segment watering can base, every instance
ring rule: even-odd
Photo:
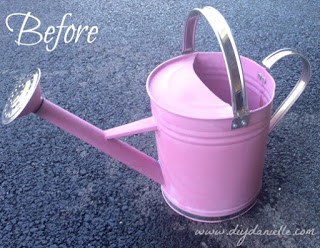
[[[249,211],[255,204],[260,193],[259,189],[258,193],[245,204],[239,207],[230,214],[231,213],[226,213],[226,215],[221,215],[221,212],[219,212],[219,215],[213,213],[212,216],[203,216],[192,213],[189,212],[182,209],[173,203],[166,195],[163,189],[161,187],[162,194],[164,199],[171,209],[173,210],[180,215],[181,215],[189,219],[200,222],[209,223],[220,223],[225,221],[234,219],[241,216]]]

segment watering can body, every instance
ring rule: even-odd
[[[152,116],[132,123],[106,130],[96,127],[41,97],[41,90],[39,86],[40,70],[25,84],[17,86],[4,109],[1,122],[8,124],[16,118],[34,112],[46,120],[72,134],[150,178],[160,184],[165,201],[178,213],[194,220],[206,222],[217,222],[235,217],[249,210],[253,205],[261,189],[264,163],[268,133],[272,130],[301,94],[310,79],[311,74],[309,62],[304,56],[291,49],[282,49],[268,56],[261,65],[247,58],[239,56],[230,30],[221,14],[211,6],[190,11],[185,28],[183,51],[183,55],[164,62],[153,70],[147,80],[147,91],[150,97]],[[301,76],[293,90],[276,111],[272,115],[272,103],[275,92],[275,82],[269,71],[276,62],[286,56],[297,56],[301,58],[303,66]],[[205,17],[215,33],[222,51],[218,52],[194,52],[195,40],[195,28],[201,14]],[[158,159],[152,158],[118,139],[122,137],[151,131],[155,131],[158,155]]]
[[[232,111],[225,112],[225,107],[218,108],[224,118],[217,118],[217,112],[207,106],[200,105],[200,109],[206,108],[203,113],[195,109],[191,112],[181,114],[184,110],[175,112],[169,110],[152,96],[152,90],[148,89],[151,99],[152,112],[157,124],[156,139],[159,159],[165,183],[162,187],[163,196],[169,205],[178,212],[192,219],[211,222],[218,221],[234,217],[246,211],[251,207],[260,191],[261,185],[266,146],[270,123],[275,84],[272,78],[263,67],[248,59],[242,58],[242,64],[245,72],[244,77],[246,81],[248,99],[251,110],[249,123],[245,128],[231,129],[233,118]],[[173,67],[181,65],[182,61],[186,62],[186,68],[197,57],[201,57],[206,62],[203,68],[209,82],[220,85],[221,94],[230,92],[222,88],[229,88],[227,73],[222,53],[192,53],[172,60],[162,65],[149,77],[148,85],[151,89],[152,81],[158,76],[160,81],[162,76],[166,76],[167,72],[166,66]],[[264,74],[268,83],[264,85],[257,77],[259,72]],[[178,78],[185,84],[187,79],[182,76]],[[173,84],[178,82],[172,80]],[[197,94],[196,90],[193,94]]]
[[[248,211],[256,200],[261,188],[268,134],[272,130],[301,94],[310,78],[310,64],[304,56],[291,49],[283,49],[269,55],[261,65],[247,58],[239,56],[230,30],[221,14],[209,6],[202,9],[196,9],[190,13],[185,27],[183,55],[164,62],[152,71],[147,80],[147,90],[151,103],[152,117],[147,119],[146,125],[128,124],[122,127],[117,127],[106,131],[108,138],[117,138],[130,134],[135,134],[146,131],[155,131],[159,164],[163,177],[162,192],[165,200],[176,212],[194,220],[206,222],[218,222],[235,217]],[[275,93],[276,84],[269,71],[276,62],[284,57],[293,55],[301,57],[303,65],[301,76],[296,86],[273,115],[272,113],[272,103]],[[222,52],[194,52],[195,28],[200,15],[204,16],[210,24],[218,39]]]

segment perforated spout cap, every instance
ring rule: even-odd
[[[7,101],[2,113],[2,124],[6,125],[12,122],[19,117],[26,115],[33,112],[37,111],[41,105],[42,101],[41,90],[39,83],[41,76],[41,69],[37,69],[27,75],[24,79],[17,83],[12,92],[8,100]]]

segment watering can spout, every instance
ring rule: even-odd
[[[2,114],[2,124],[8,124],[17,118],[31,113],[35,113],[45,120],[73,135],[123,163],[129,167],[141,173],[162,185],[165,183],[159,163],[153,158],[131,146],[121,141],[116,139],[123,136],[149,131],[155,130],[156,126],[152,117],[135,122],[116,128],[105,131],[91,124],[58,106],[41,96],[41,90],[39,83],[41,71],[38,69],[27,81],[22,84],[17,85],[6,105]]]

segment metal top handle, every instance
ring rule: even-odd
[[[230,86],[231,94],[232,106],[234,118],[232,122],[232,129],[235,129],[247,126],[249,121],[249,111],[242,68],[241,61],[230,29],[226,21],[219,11],[209,6],[207,6],[201,9],[197,8],[190,12],[185,27],[183,49],[183,54],[194,52],[195,46],[195,35],[197,23],[201,14],[205,17],[213,30],[217,38],[224,57]]]

